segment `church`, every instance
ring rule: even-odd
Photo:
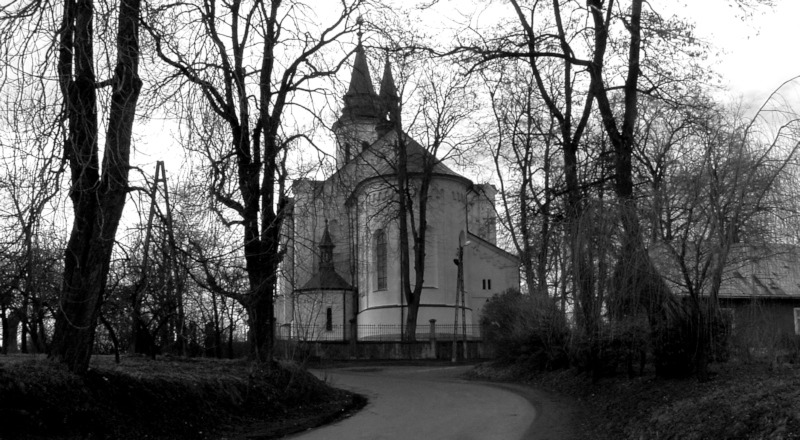
[[[335,172],[325,180],[298,179],[293,182],[290,213],[284,222],[286,251],[281,273],[282,278],[275,305],[279,336],[311,340],[365,340],[374,335],[376,328],[399,336],[407,319],[408,307],[401,289],[404,274],[401,270],[397,178],[399,134],[403,136],[410,189],[418,189],[425,169],[432,170],[428,193],[423,285],[417,319],[417,334],[427,333],[431,319],[451,333],[457,306],[459,319],[469,325],[479,323],[482,306],[494,295],[510,288],[519,289],[519,259],[496,246],[495,187],[489,184],[476,184],[452,170],[396,126],[392,109],[399,101],[390,63],[386,60],[378,94],[373,85],[364,48],[359,42],[349,85],[341,113],[333,128],[337,143]],[[462,262],[464,299],[457,303],[459,254]],[[414,251],[410,250],[410,283],[414,285]],[[419,225],[417,212],[409,216],[409,229]],[[413,206],[418,209],[418,197]]]

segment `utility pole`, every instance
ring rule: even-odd
[[[167,233],[169,256],[167,263],[167,281],[169,286],[170,282],[175,290],[178,320],[176,324],[177,340],[182,354],[186,355],[186,347],[184,329],[183,285],[178,279],[178,269],[171,208],[169,201],[168,187],[164,165],[164,161],[157,161],[154,179],[150,193],[151,202],[145,236],[141,274],[141,279],[134,294],[132,313],[134,335],[132,339],[133,352],[137,350],[138,331],[147,331],[141,315],[141,304],[149,282],[148,268],[149,264],[149,249],[152,238],[153,222],[157,208],[157,199],[159,192],[159,184],[163,184],[163,195],[166,208],[166,214],[165,218],[161,216]]]
[[[462,332],[463,358],[467,358],[466,314],[466,307],[464,283],[464,272],[463,268],[464,256],[464,246],[471,244],[467,240],[463,231],[459,234],[459,244],[457,252],[457,258],[453,260],[457,267],[457,284],[455,306],[455,312],[453,334],[453,353],[451,362],[455,363],[457,360],[457,351],[458,319],[459,305],[461,309]]]
[[[464,282],[464,272],[463,268],[464,262],[463,250],[465,245],[470,242],[462,243],[460,239],[459,248],[459,259],[458,282],[461,298],[462,326],[462,337],[463,349],[462,353],[465,360],[468,358],[466,327],[466,306]]]
[[[458,318],[459,304],[461,289],[462,270],[463,248],[460,244],[461,240],[459,237],[459,246],[457,252],[457,257],[454,261],[458,268],[456,292],[455,292],[454,315],[453,338],[452,353],[451,362],[456,363],[458,359],[457,353],[458,349],[457,339],[458,335]]]

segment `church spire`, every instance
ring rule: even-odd
[[[358,41],[355,51],[355,58],[347,93],[344,96],[344,104],[341,115],[333,126],[337,141],[337,152],[336,156],[337,168],[341,168],[377,140],[376,126],[382,118],[382,112],[383,106],[374,88],[364,47],[362,41],[362,31],[358,30]],[[359,28],[364,21],[359,16],[358,22]]]
[[[368,95],[375,95],[375,91],[372,82],[364,49],[359,36],[359,42],[356,48],[356,55],[348,91],[346,96],[349,95],[363,94]]]
[[[393,76],[389,57],[387,52],[383,74],[381,81],[379,97],[381,109],[381,117],[376,127],[379,136],[382,136],[394,129],[399,122],[399,115],[397,111],[399,104],[399,98]]]
[[[354,65],[348,90],[344,97],[345,104],[343,110],[343,114],[350,117],[363,118],[374,118],[378,117],[377,95],[373,85],[365,52],[361,39],[361,33],[359,30],[359,40],[355,51],[356,55]]]
[[[383,103],[391,100],[399,100],[391,68],[391,64],[387,53],[384,68],[383,75],[381,80],[379,96]]]
[[[321,272],[324,269],[333,269],[333,251],[334,245],[328,229],[328,221],[329,220],[325,219],[325,227],[322,238],[319,245],[320,253],[320,257],[319,268]]]

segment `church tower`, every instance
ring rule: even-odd
[[[333,129],[337,139],[337,168],[341,168],[364,149],[377,140],[378,135],[375,130],[380,118],[381,107],[379,98],[374,89],[364,49],[359,37],[359,41],[356,51],[356,56],[348,91],[344,96],[344,105],[341,115],[334,125]]]

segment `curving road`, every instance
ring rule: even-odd
[[[544,438],[566,438],[571,437],[564,426],[564,417],[553,417],[547,406],[537,399],[537,392],[521,387],[492,385],[462,380],[457,378],[471,367],[459,366],[455,367],[396,367],[350,368],[314,372],[335,386],[363,394],[369,398],[369,404],[357,414],[336,423],[287,437],[293,439],[314,440],[355,439],[374,440],[415,439],[504,440]],[[545,427],[538,427],[534,420],[538,418],[534,406],[545,409],[552,420],[543,419]]]

